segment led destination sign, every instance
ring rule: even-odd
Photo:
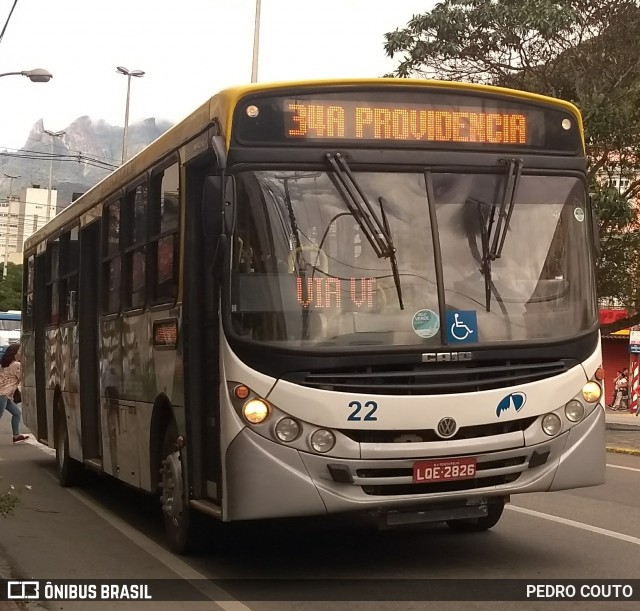
[[[492,111],[477,107],[454,109],[443,107],[406,104],[387,104],[350,101],[294,100],[284,100],[285,128],[285,137],[295,139],[330,139],[437,142],[530,145],[529,130],[529,113]]]
[[[232,145],[253,146],[321,147],[325,145],[355,146],[362,148],[390,149],[409,148],[420,150],[435,149],[461,150],[468,149],[542,150],[548,153],[553,151],[575,155],[582,154],[582,138],[578,116],[561,106],[521,97],[501,95],[493,92],[456,92],[426,87],[422,90],[390,87],[371,90],[361,88],[339,91],[264,93],[248,96],[236,107]]]

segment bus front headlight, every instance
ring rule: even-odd
[[[551,436],[555,436],[560,432],[561,428],[561,422],[560,418],[557,414],[553,413],[549,413],[544,416],[542,420],[542,428],[545,434]]]
[[[585,410],[583,405],[579,400],[574,399],[565,404],[565,415],[569,421],[574,422],[579,422],[584,416]]]
[[[283,418],[275,425],[275,433],[279,440],[286,442],[294,441],[300,435],[300,426],[293,418]]]
[[[583,386],[582,393],[583,397],[586,401],[590,403],[594,403],[598,401],[601,397],[602,393],[602,389],[600,385],[593,381],[589,381]]]
[[[332,432],[324,429],[317,430],[311,435],[310,442],[314,450],[320,453],[324,453],[330,451],[334,447],[336,439]]]
[[[242,412],[245,419],[252,424],[259,424],[265,421],[269,414],[269,406],[265,401],[258,399],[252,399],[244,404]]]

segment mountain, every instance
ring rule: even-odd
[[[38,185],[42,188],[48,188],[49,172],[52,164],[52,187],[58,189],[58,208],[62,209],[71,202],[73,192],[85,192],[120,165],[122,150],[123,127],[114,126],[102,120],[96,120],[84,115],[72,122],[60,137],[53,137],[45,133],[42,119],[34,124],[24,147],[19,152],[0,150],[0,199],[4,200],[9,194],[10,185],[13,195],[17,195],[22,188]],[[128,126],[127,153],[128,158],[137,153],[171,127],[171,123],[150,118]],[[5,174],[20,177],[14,179],[12,184]],[[51,150],[55,159],[51,165]]]

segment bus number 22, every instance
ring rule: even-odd
[[[374,401],[367,401],[364,405],[365,410],[369,410],[362,418],[359,414],[363,406],[359,401],[353,401],[349,403],[349,408],[354,408],[346,420],[351,421],[377,421],[377,417],[373,415],[376,411],[378,407],[377,403]]]

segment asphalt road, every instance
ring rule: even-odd
[[[108,603],[53,602],[41,603],[49,609],[226,609],[230,611],[324,609],[523,609],[523,602],[449,602],[401,601],[415,584],[399,580],[458,579],[488,580],[493,579],[552,580],[615,580],[619,584],[640,577],[640,456],[607,453],[607,483],[602,486],[565,492],[514,497],[499,524],[491,532],[475,534],[453,533],[441,524],[404,530],[378,531],[359,521],[343,519],[306,519],[213,526],[204,541],[205,552],[190,559],[174,555],[165,548],[160,514],[156,500],[103,477],[82,489],[62,489],[56,481],[54,456],[41,446],[29,444],[12,445],[7,418],[0,420],[0,487],[14,486],[21,500],[14,515],[0,522],[0,575],[37,579],[179,579],[190,592],[209,602],[138,602]],[[209,579],[245,579],[244,586],[259,579],[322,580],[313,582],[313,596],[328,599],[324,602],[309,602],[309,584],[278,582],[276,593],[285,600],[252,602],[229,600],[228,592],[238,594],[238,582],[212,583]],[[637,609],[637,602],[551,602],[543,600],[525,604],[528,609],[567,609],[579,604],[581,609]],[[451,590],[467,587],[461,583],[451,582]],[[330,598],[343,598],[347,602],[337,603]]]

